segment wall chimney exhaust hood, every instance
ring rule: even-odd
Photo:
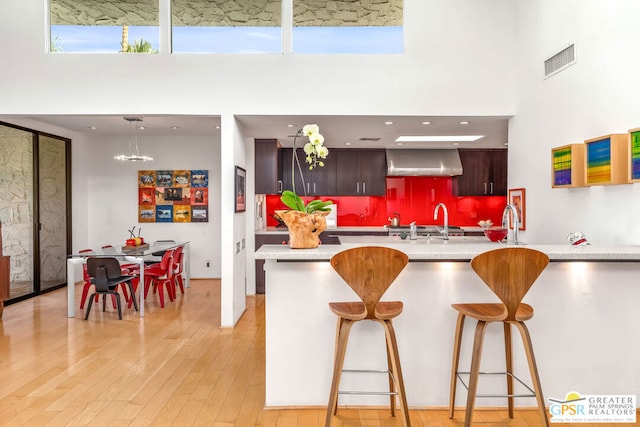
[[[453,176],[462,174],[462,166],[459,154],[457,149],[386,149],[387,167],[387,176]]]

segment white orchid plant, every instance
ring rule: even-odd
[[[309,170],[313,170],[314,167],[324,167],[324,163],[323,160],[328,156],[329,150],[324,144],[324,139],[323,135],[319,133],[319,127],[315,124],[307,124],[302,129],[302,134],[308,137],[309,141],[304,145],[303,149],[306,155],[305,161],[309,164]]]
[[[326,212],[331,209],[327,206],[332,204],[332,201],[328,201],[314,200],[305,205],[304,201],[295,193],[295,168],[294,163],[297,158],[296,153],[296,140],[298,136],[303,135],[308,137],[308,141],[303,148],[305,155],[305,161],[309,166],[309,170],[313,170],[316,167],[324,167],[324,159],[326,159],[329,153],[328,149],[324,144],[324,137],[319,131],[319,126],[316,124],[308,124],[299,130],[294,138],[292,158],[292,181],[293,191],[287,190],[283,191],[281,201],[290,209],[307,213],[312,213],[316,211]]]

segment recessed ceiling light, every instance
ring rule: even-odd
[[[89,126],[88,128],[92,130],[96,130],[98,128],[95,126]]]
[[[143,126],[139,126],[140,131],[141,130],[144,130],[146,128]]]
[[[423,121],[422,124],[425,125],[430,125],[431,123],[431,121]]]
[[[404,144],[401,142],[397,142],[396,146],[397,144],[397,146],[401,146]]]
[[[471,142],[475,141],[484,137],[484,135],[449,135],[435,136],[429,135],[431,136],[400,136],[394,141],[399,142]]]
[[[462,125],[467,125],[471,122],[467,121],[460,121],[459,124]]]
[[[345,144],[343,145],[350,146],[353,144],[351,142],[345,142]]]
[[[179,126],[173,126],[170,128],[174,130],[179,129]]]
[[[386,120],[385,125],[392,125],[393,123],[393,121],[387,121]]]
[[[295,126],[293,124],[289,124],[288,123],[287,127],[291,128]]]
[[[451,145],[455,146],[459,146],[461,144],[459,142],[455,142]]]
[[[219,129],[220,129],[220,126],[218,125],[214,128]]]

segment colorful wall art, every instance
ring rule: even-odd
[[[138,222],[208,222],[209,217],[208,210],[208,170],[139,170],[138,175]]]

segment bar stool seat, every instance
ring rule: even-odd
[[[483,320],[489,322],[503,321],[505,319],[506,313],[504,305],[500,304],[482,303],[477,303],[473,304],[452,304],[452,307],[459,312],[463,313],[467,316],[471,317],[477,320]],[[521,303],[516,312],[515,317],[515,321],[524,321],[529,320],[533,317],[534,311],[530,305],[523,303]]]
[[[359,247],[340,252],[332,257],[331,264],[335,270],[362,300],[355,302],[329,302],[330,310],[337,316],[336,343],[333,376],[326,418],[326,427],[330,426],[333,416],[337,414],[338,395],[343,393],[354,394],[389,394],[391,414],[395,416],[396,396],[399,400],[403,411],[402,423],[406,426],[410,426],[410,421],[395,333],[391,320],[401,314],[403,309],[403,303],[399,301],[379,301],[388,288],[408,263],[408,256],[402,252],[390,248],[378,247]],[[362,320],[371,320],[379,323],[384,327],[387,359],[387,370],[382,371],[343,369],[344,361],[350,329],[355,323]],[[361,391],[341,392],[339,388],[342,372],[364,372],[387,373],[389,377],[389,392]]]
[[[507,397],[509,418],[513,418],[513,397],[536,397],[542,425],[549,426],[549,422],[542,391],[530,335],[524,321],[531,319],[534,313],[533,307],[521,302],[532,285],[549,263],[549,257],[540,251],[521,247],[495,249],[472,258],[471,267],[503,303],[468,303],[452,304],[453,308],[459,312],[455,332],[450,390],[449,418],[453,418],[457,382],[459,379],[468,390],[465,414],[464,427],[470,427],[472,419],[475,397]],[[484,337],[487,325],[493,322],[503,322],[506,372],[480,372],[480,366]],[[511,334],[511,325],[515,326],[521,336],[528,363],[533,389],[513,374]],[[458,371],[464,321],[467,316],[477,321],[472,352],[471,368],[469,372]],[[507,395],[476,395],[480,374],[502,374],[506,375]],[[524,386],[531,394],[514,394],[514,379]],[[469,374],[469,385],[465,384],[460,375]]]

